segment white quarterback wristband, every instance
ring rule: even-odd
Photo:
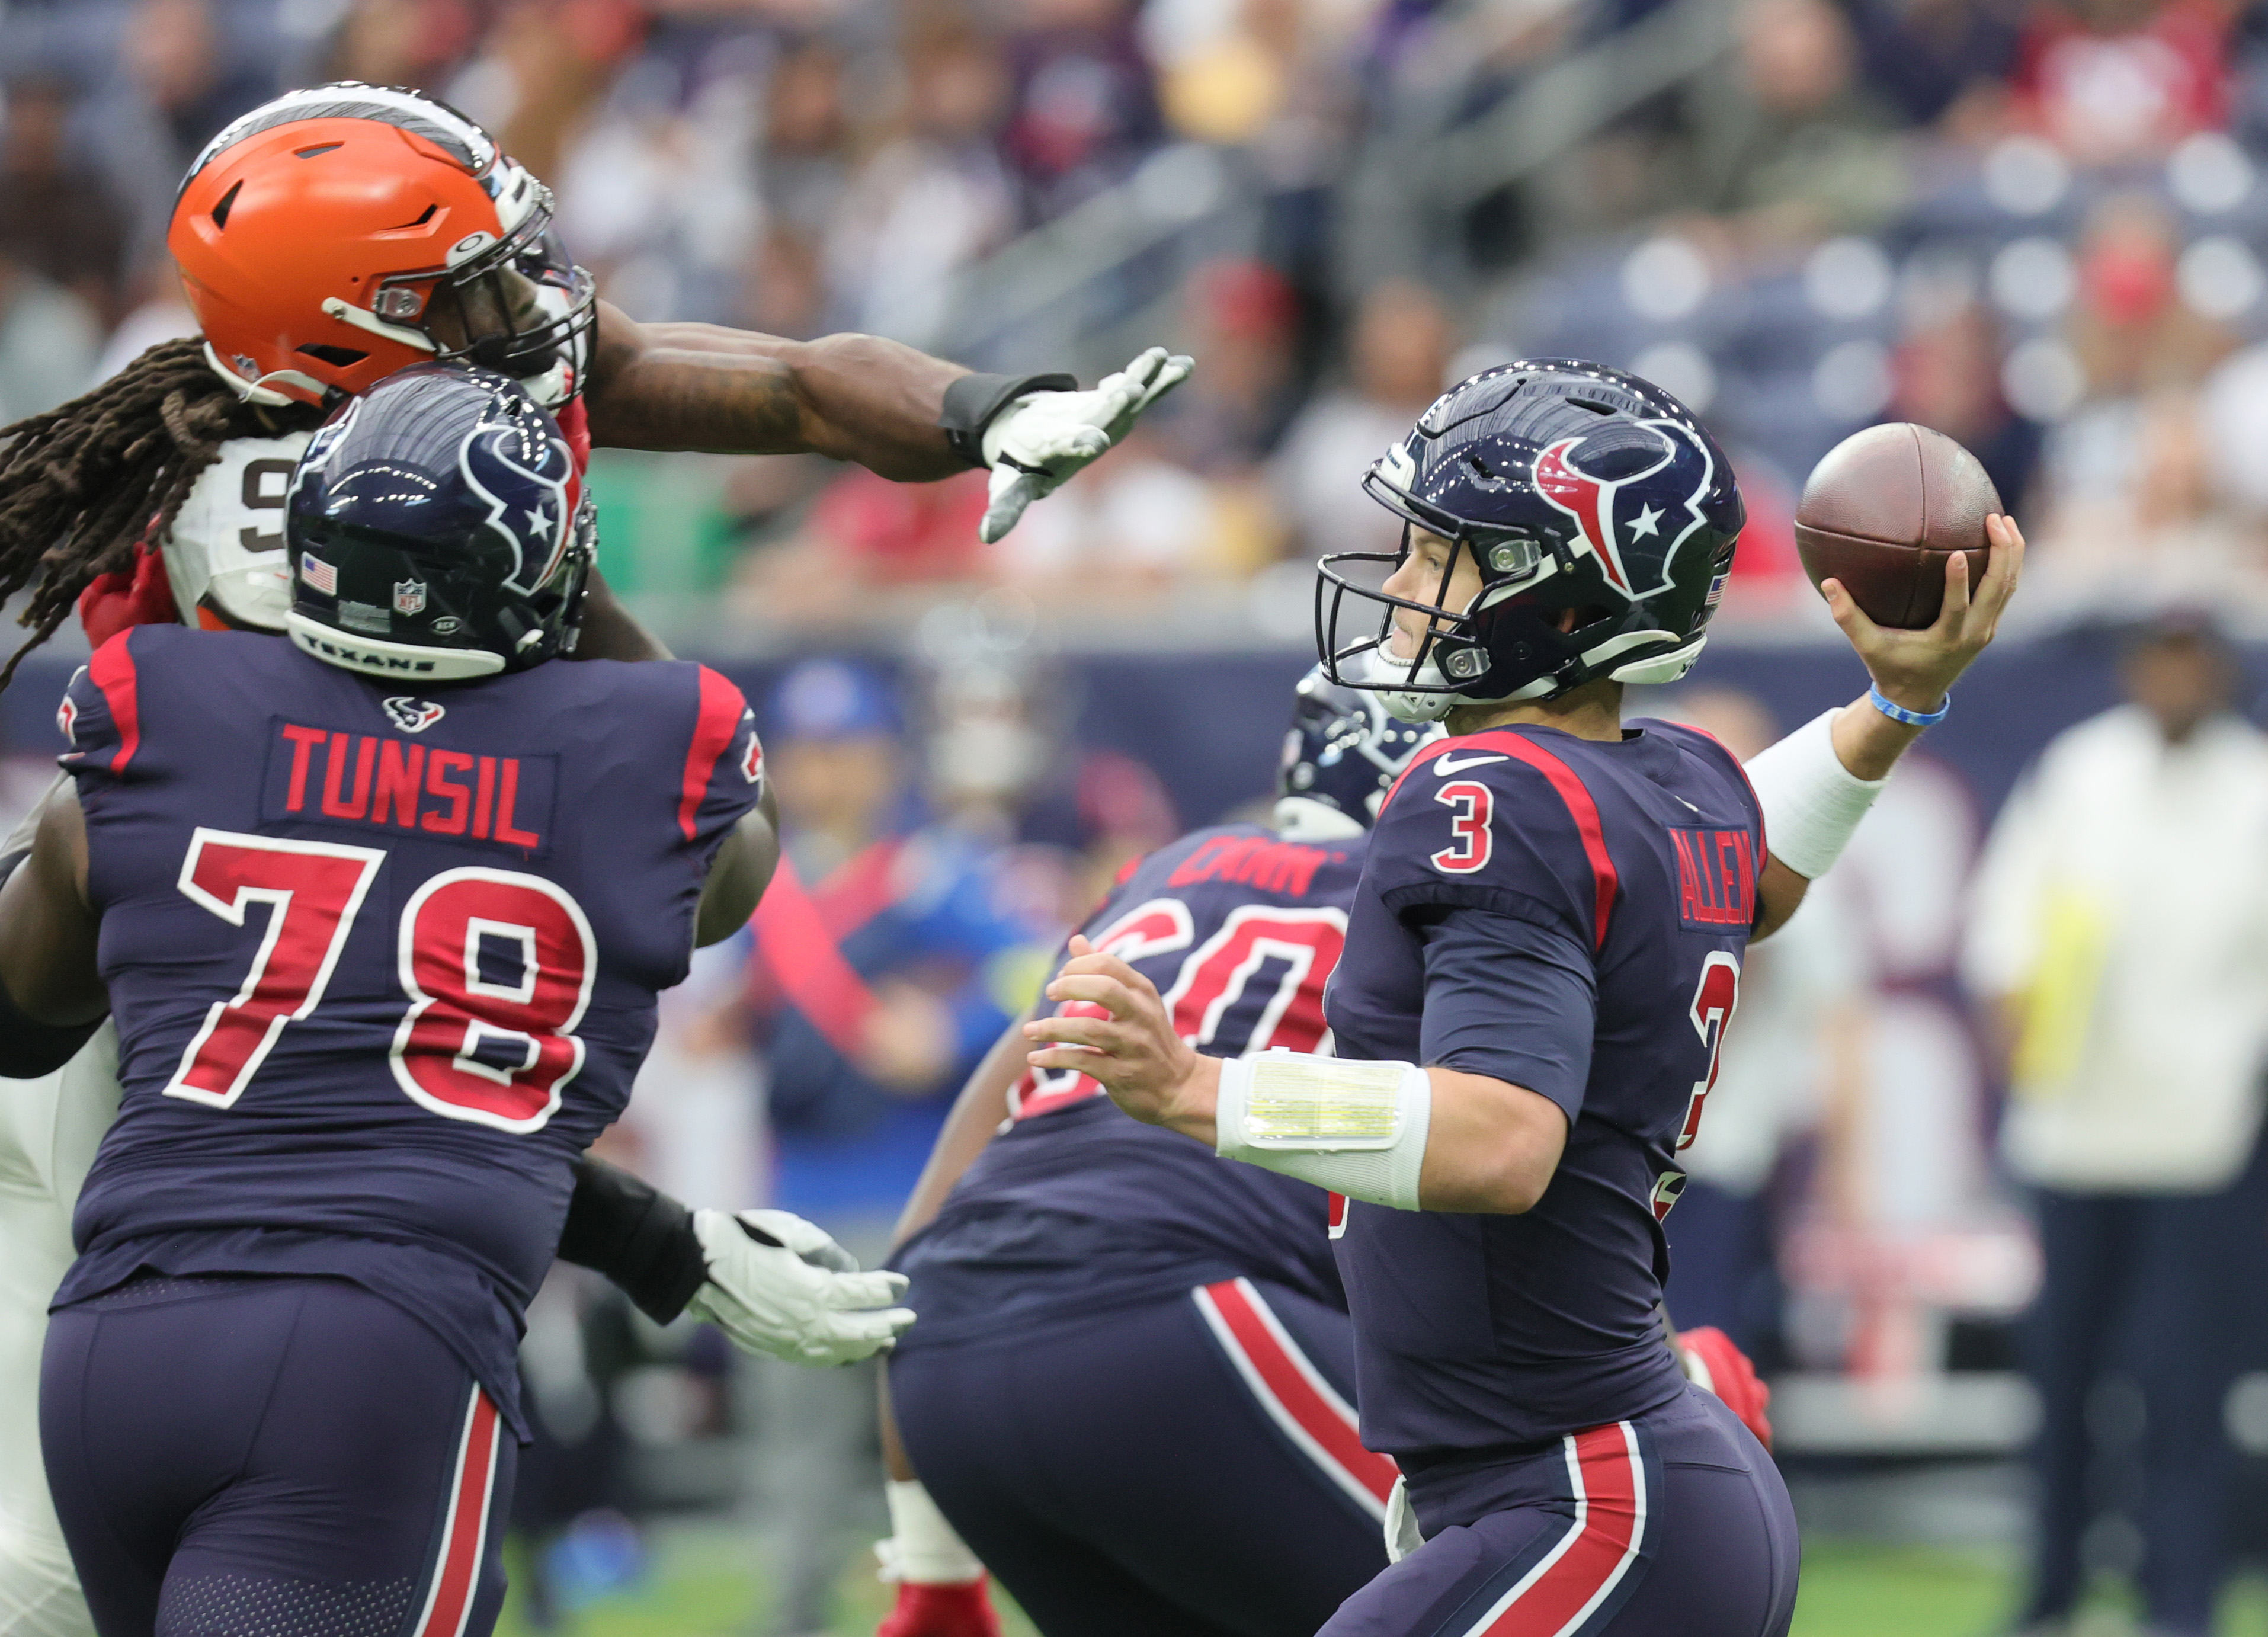
[[[1363,1062],[1278,1051],[1222,1063],[1216,1116],[1217,1154],[1282,1173],[1354,1198],[1409,1211],[1419,1209],[1419,1182],[1430,1121],[1431,1085],[1425,1071],[1403,1062]]]
[[[964,1544],[918,1480],[885,1480],[886,1499],[892,1524],[892,1537],[875,1545],[885,1581],[916,1585],[958,1585],[975,1581],[985,1573],[983,1565]]]
[[[1808,880],[1817,880],[1834,864],[1887,782],[1860,780],[1844,767],[1832,744],[1831,727],[1838,711],[1823,713],[1764,750],[1744,765],[1763,811],[1770,854]]]

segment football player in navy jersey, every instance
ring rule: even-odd
[[[1085,942],[1045,992],[1066,1009],[1026,1024],[1034,1070],[1087,1073],[1134,1115],[1351,1200],[1337,1252],[1352,1311],[1362,1439],[1403,1471],[1388,1526],[1393,1564],[1322,1628],[1332,1637],[1778,1637],[1792,1619],[1799,1550],[1786,1490],[1763,1449],[1717,1399],[1688,1387],[1658,1336],[1666,1216],[1683,1183],[1676,1155],[1700,1124],[1748,940],[1781,925],[1845,843],[1904,748],[1949,708],[1949,686],[1990,640],[2020,571],[2023,541],[2008,519],[1990,520],[1991,563],[1972,596],[1963,557],[1949,559],[1941,614],[1926,630],[1879,629],[1831,579],[1822,588],[1874,684],[1742,766],[1706,735],[1660,723],[1622,724],[1621,685],[1680,677],[1699,653],[1744,516],[1725,457],[1683,406],[1643,380],[1598,365],[1547,360],[1508,365],[1453,387],[1373,469],[1365,487],[1406,522],[1401,553],[1326,558],[1317,599],[1325,667],[1410,719],[1447,719],[1452,736],[1421,751],[1381,807],[1325,1008],[1341,1058],[1280,1051],[1226,1062],[1191,1051],[1146,975]]]
[[[895,1265],[909,1273],[923,1320],[891,1359],[887,1392],[906,1455],[888,1488],[899,1606],[882,1629],[892,1637],[967,1637],[993,1630],[978,1578],[990,1567],[1042,1631],[1060,1637],[1175,1633],[1304,1637],[1385,1564],[1380,1531],[1395,1468],[1357,1440],[1351,1339],[1322,1189],[1253,1169],[1222,1167],[1189,1142],[1123,1118],[1085,1074],[1027,1070],[1021,1033],[1012,1028],[968,1083],[900,1221]],[[1395,777],[1439,730],[1394,721],[1372,697],[1309,675],[1299,687],[1272,829],[1244,822],[1197,830],[1131,866],[1085,924],[1086,937],[1149,974],[1197,1049],[1228,1055],[1323,1043],[1322,988],[1337,960],[1374,809]]]
[[[752,715],[730,682],[693,664],[545,663],[573,645],[590,549],[587,516],[566,502],[571,459],[556,424],[510,378],[453,365],[406,370],[349,404],[319,433],[293,477],[287,526],[296,593],[288,638],[137,626],[103,645],[65,696],[68,784],[46,806],[30,859],[0,889],[0,1007],[16,1039],[46,1029],[61,1048],[106,1012],[117,1023],[123,1101],[79,1196],[76,1261],[56,1295],[42,1379],[41,1436],[52,1495],[104,1637],[242,1626],[281,1633],[486,1633],[503,1596],[495,1539],[507,1514],[519,1415],[515,1356],[519,1316],[557,1248],[578,1155],[621,1110],[654,1028],[656,992],[682,977],[693,947],[737,929],[762,891],[775,851]],[[886,1343],[912,1316],[887,1308],[902,1279],[806,1268],[767,1299],[835,1309],[845,1357]]]

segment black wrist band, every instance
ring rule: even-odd
[[[1077,391],[1079,384],[1075,377],[1062,372],[1019,377],[974,372],[956,379],[946,389],[938,424],[944,430],[949,446],[972,467],[981,468],[985,464],[982,448],[983,432],[992,418],[1016,397],[1035,391]]]
[[[687,1206],[626,1172],[585,1154],[575,1163],[575,1186],[556,1255],[561,1260],[596,1270],[622,1289],[644,1314],[661,1324],[674,1321],[707,1278],[707,1264]]]

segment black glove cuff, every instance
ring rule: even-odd
[[[1074,376],[1061,372],[1018,377],[976,372],[955,379],[946,389],[938,424],[944,430],[949,446],[972,467],[983,468],[983,433],[991,419],[1016,397],[1035,391],[1077,391],[1079,384]]]
[[[664,1325],[676,1318],[708,1277],[706,1261],[688,1207],[628,1173],[585,1154],[575,1162],[575,1184],[556,1256],[561,1260],[596,1270],[622,1288],[645,1316]]]

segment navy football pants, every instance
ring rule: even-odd
[[[45,1463],[57,1512],[101,1637],[486,1637],[505,1589],[499,1548],[518,1446],[464,1365],[428,1328],[393,1305],[347,1281],[292,1278],[144,1278],[52,1316],[43,1363],[40,1413]]]
[[[1799,1564],[1798,1533],[1785,1487],[1767,1453],[1717,1399],[1690,1386],[1677,1401],[1632,1421],[1612,1423],[1570,1436],[1558,1446],[1514,1460],[1432,1468],[1413,1478],[1410,1494],[1426,1543],[1350,1599],[1318,1637],[1785,1637],[1793,1616]]]
[[[1309,1637],[1342,1600],[1385,1567],[1381,1523],[1394,1468],[1358,1444],[1351,1413],[1351,1337],[1346,1316],[1281,1287],[1235,1279],[1124,1310],[1019,1331],[997,1342],[909,1348],[887,1366],[893,1404],[905,1446],[924,1485],[956,1530],[1048,1637]]]

